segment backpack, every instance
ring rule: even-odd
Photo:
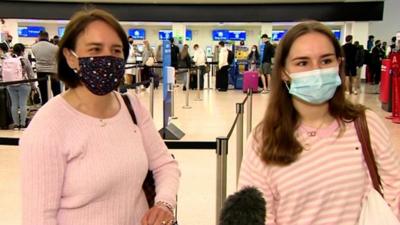
[[[2,77],[4,82],[17,81],[24,80],[22,63],[21,61],[21,57],[15,57],[17,58],[11,57],[7,57],[2,63]]]
[[[234,53],[230,50],[228,48],[227,52],[228,50],[228,56],[227,60],[229,65],[231,65],[234,61]]]

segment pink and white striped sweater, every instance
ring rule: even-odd
[[[319,130],[316,137],[308,137],[305,131],[311,129],[303,125],[297,130],[301,144],[310,143],[310,149],[302,152],[298,160],[290,165],[282,167],[267,165],[262,161],[256,150],[259,144],[255,139],[253,134],[249,139],[246,152],[242,163],[239,181],[239,189],[246,186],[255,186],[262,192],[267,203],[267,212],[266,225],[355,225],[360,214],[362,199],[372,187],[362,152],[353,123],[347,124],[343,136],[338,138],[339,126],[336,121],[329,126]],[[367,111],[367,119],[373,148],[384,189],[385,199],[391,206],[396,215],[400,218],[400,159],[391,142],[389,133],[381,120],[375,113]]]

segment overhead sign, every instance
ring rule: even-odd
[[[131,35],[132,39],[137,40],[144,40],[145,38],[145,29],[130,29],[129,28],[128,33],[130,37]]]
[[[18,36],[21,37],[38,37],[40,32],[43,31],[45,31],[45,28],[41,26],[27,26],[23,27],[18,27]]]
[[[159,40],[169,40],[172,36],[173,38],[173,34],[172,30],[160,30],[159,33]]]
[[[246,31],[231,31],[230,29],[229,34],[229,40],[238,41],[245,41],[246,39]]]
[[[272,41],[280,41],[284,36],[287,32],[287,30],[273,30],[272,33]]]
[[[186,31],[186,39],[187,41],[191,41],[192,39],[192,30],[188,29]]]
[[[63,36],[65,31],[65,27],[58,27],[58,36],[61,37]]]
[[[219,41],[228,40],[229,35],[229,31],[227,30],[213,30],[212,33],[212,37],[214,41]]]
[[[338,41],[339,39],[340,41],[341,35],[341,30],[337,29],[333,29],[335,30],[332,30],[332,32]]]

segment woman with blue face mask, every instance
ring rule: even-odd
[[[70,88],[66,92],[53,98],[40,109],[21,138],[20,143],[22,166],[22,224],[75,225],[167,225],[174,223],[173,211],[176,201],[180,173],[177,163],[171,156],[153,123],[151,116],[135,95],[122,96],[115,91],[125,72],[125,64],[129,51],[129,44],[124,30],[113,16],[103,10],[89,10],[76,13],[66,27],[65,33],[59,44],[60,48],[58,55],[58,76]],[[147,201],[142,185],[149,170],[153,172],[156,188],[155,205]],[[135,116],[131,116],[128,106],[130,103]]]
[[[249,138],[240,171],[239,187],[255,186],[262,192],[267,203],[267,225],[318,224],[357,224],[364,198],[373,187],[364,160],[360,142],[355,129],[354,120],[365,114],[369,128],[371,143],[382,184],[385,200],[391,207],[395,215],[400,216],[400,159],[390,140],[388,131],[379,117],[374,113],[361,105],[353,104],[345,99],[343,83],[344,75],[341,47],[329,29],[320,23],[312,21],[298,24],[289,30],[277,48],[272,79],[272,91],[269,104],[262,122],[258,125]]]

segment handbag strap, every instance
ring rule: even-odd
[[[130,99],[129,99],[128,95],[124,94],[123,93],[122,97],[125,103],[125,105],[126,105],[131,117],[134,124],[137,125],[137,120],[133,109],[131,103]]]
[[[355,119],[354,123],[357,133],[358,138],[362,146],[362,149],[365,161],[367,165],[368,169],[373,185],[374,189],[378,192],[383,196],[383,195],[381,187],[381,180],[379,175],[378,172],[374,155],[372,150],[369,132],[365,112],[363,112],[359,117]]]

